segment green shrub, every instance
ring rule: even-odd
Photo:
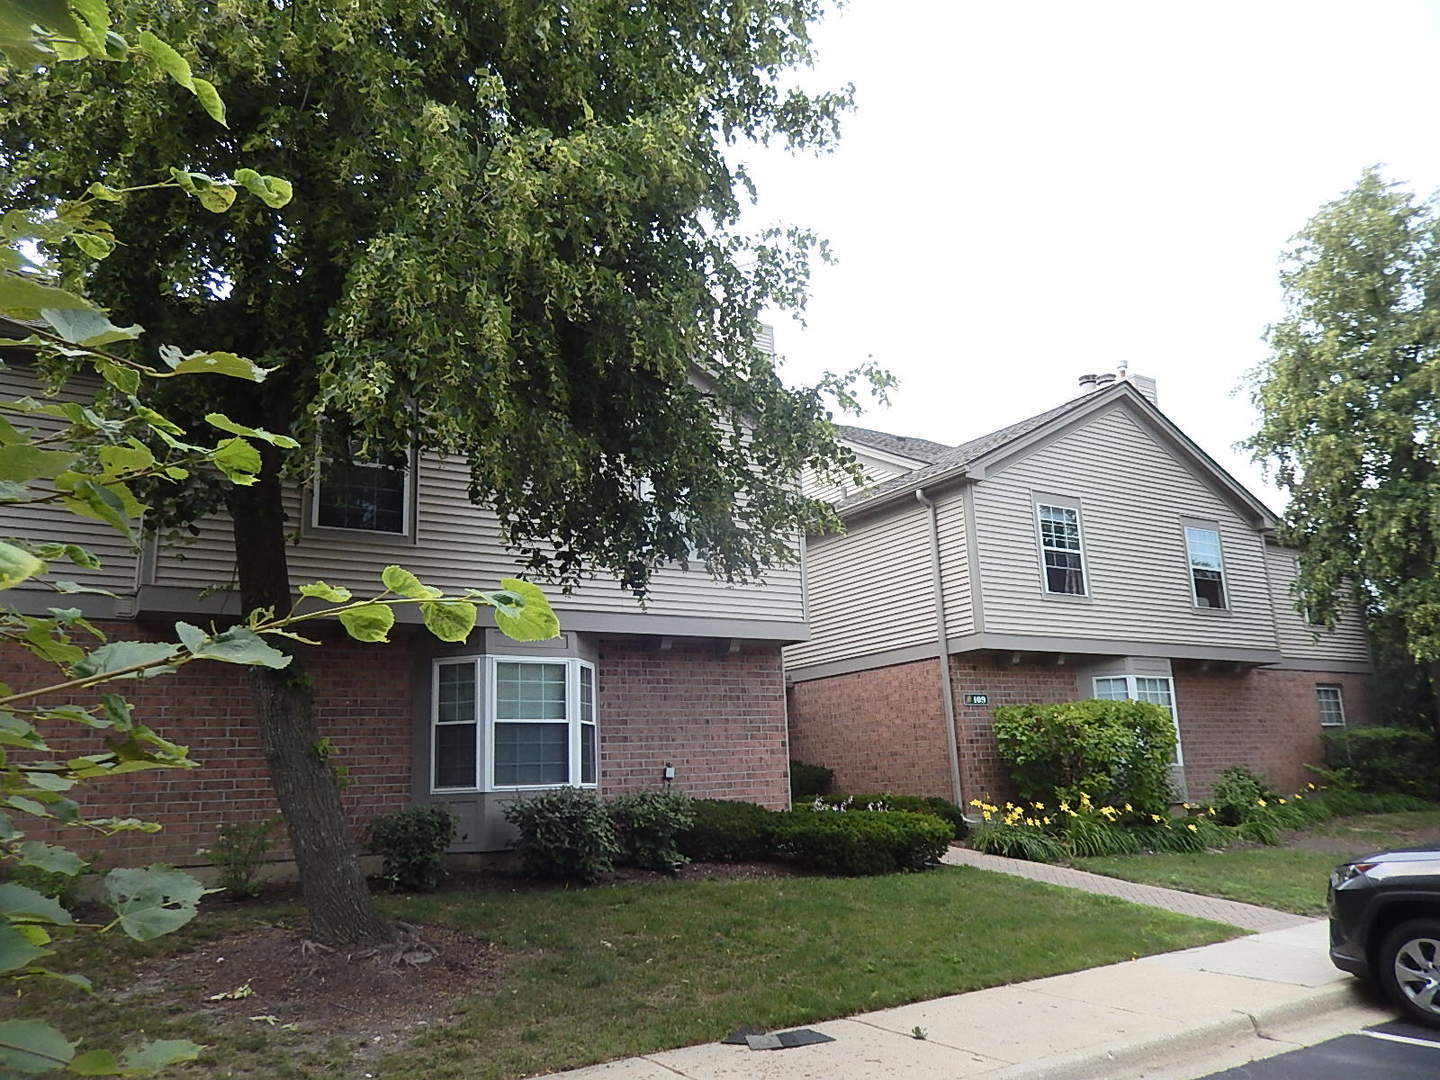
[[[535,876],[589,882],[612,870],[621,851],[612,822],[604,806],[593,791],[568,787],[541,793],[511,804],[504,809],[504,817],[520,830],[515,846],[526,870]]]
[[[921,870],[937,862],[947,848],[951,832],[950,826],[932,816],[899,811],[885,812],[859,810],[837,813],[792,810],[775,816],[776,845],[780,853],[803,867],[825,874],[857,876]]]
[[[409,808],[373,818],[369,828],[370,849],[382,856],[382,875],[396,888],[412,891],[430,891],[436,888],[447,874],[445,854],[456,834],[456,818],[447,808],[439,806]]]
[[[218,827],[213,847],[204,852],[218,871],[218,883],[228,897],[235,899],[248,899],[259,895],[260,889],[258,878],[259,869],[274,846],[274,834],[281,820],[277,815],[250,822],[223,824]]]
[[[84,870],[72,875],[24,864],[7,866],[3,880],[31,889],[69,909],[81,900],[83,874],[95,872],[95,864],[90,862]]]
[[[1243,766],[1235,765],[1222,770],[1218,775],[1212,787],[1211,803],[1221,824],[1235,826],[1247,820],[1257,818],[1268,803],[1278,800],[1280,796],[1264,778]]]
[[[1077,857],[1087,857],[1139,853],[1141,844],[1133,829],[1118,823],[1112,814],[1108,815],[1092,808],[1085,808],[1080,810],[1061,813],[1055,819],[1058,829],[1058,839],[1069,855]]]
[[[1315,805],[1324,810],[1323,817],[1346,817],[1368,814],[1431,810],[1436,808],[1435,803],[1412,795],[1368,793],[1342,788],[1328,788],[1323,791],[1307,795],[1304,801]]]
[[[941,797],[900,795],[885,793],[868,793],[849,796],[830,795],[815,797],[827,805],[841,805],[848,800],[852,809],[882,808],[888,811],[901,811],[926,814],[943,819],[951,825],[954,839],[964,838],[968,828],[962,809],[957,805]],[[811,808],[814,803],[797,801],[794,809]]]
[[[621,862],[636,867],[673,873],[690,860],[677,846],[678,837],[695,823],[695,815],[692,798],[679,792],[646,791],[621,795],[607,806],[621,851]]]
[[[1440,749],[1432,732],[1408,728],[1377,726],[1360,726],[1326,731],[1322,735],[1325,763],[1345,785],[1362,792],[1374,794],[1398,794],[1433,800],[1440,791]]]
[[[790,766],[791,797],[798,800],[804,797],[829,794],[832,788],[834,775],[833,770],[822,766],[812,765],[792,760]]]
[[[1159,706],[1142,702],[1093,700],[1063,704],[1005,706],[996,710],[994,728],[1001,758],[1011,765],[1011,775],[1024,800],[1078,800],[1083,793],[1099,804],[1132,804],[1144,813],[1162,813],[1171,801],[1170,767],[1175,747],[1175,730],[1169,714]]]
[[[739,862],[765,860],[775,856],[774,832],[775,820],[779,815],[753,803],[728,800],[698,799],[691,803],[692,823],[676,837],[676,847],[684,855],[694,860],[707,861]]]

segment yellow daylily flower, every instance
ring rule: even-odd
[[[1194,832],[1198,831],[1196,824],[1191,823],[1186,826],[1189,831]]]

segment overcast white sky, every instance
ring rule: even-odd
[[[889,408],[871,409],[861,424],[954,444],[1071,398],[1081,373],[1113,370],[1120,360],[1157,379],[1160,407],[1239,479],[1277,508],[1282,499],[1233,445],[1256,423],[1241,377],[1266,355],[1261,333],[1282,311],[1276,276],[1279,255],[1306,220],[1374,163],[1424,194],[1440,186],[1440,145],[1435,122],[1440,76],[1440,0],[1133,2],[1114,0],[854,0],[818,30],[819,65],[804,81],[813,87],[855,82],[858,105],[833,156],[815,158],[770,151],[745,154],[762,192],[752,225],[780,221],[812,227],[830,240],[840,263],[816,269],[807,327],[778,319],[777,344],[793,381],[874,358],[902,380]]]

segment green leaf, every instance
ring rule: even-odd
[[[213,426],[227,432],[260,440],[285,449],[298,448],[299,444],[296,440],[288,436],[273,433],[261,428],[253,428],[236,422],[221,413],[212,412],[205,415],[205,420]]]
[[[115,247],[115,241],[106,236],[95,233],[77,231],[70,234],[69,239],[86,254],[97,260],[102,260],[108,257]]]
[[[293,192],[291,183],[276,176],[262,175],[253,169],[243,168],[236,171],[235,180],[248,191],[260,199],[268,206],[274,209],[282,208],[291,200]]]
[[[171,369],[168,375],[207,373],[221,374],[254,382],[262,382],[269,372],[253,361],[225,351],[201,351],[183,355],[177,347],[161,346],[159,351],[162,359]]]
[[[206,1047],[188,1040],[154,1040],[126,1050],[122,1056],[122,1065],[128,1070],[149,1072],[182,1062],[196,1060]]]
[[[202,78],[196,77],[192,79],[194,91],[200,103],[207,113],[218,123],[222,126],[227,126],[225,108],[223,101],[213,84]],[[233,202],[234,194],[233,189],[228,189],[230,193],[230,198]]]
[[[134,940],[147,941],[169,933],[188,923],[196,915],[196,906],[207,890],[194,877],[170,867],[153,865],[149,867],[111,870],[104,878],[105,903],[118,915],[121,929]]]
[[[348,588],[330,585],[322,581],[300,585],[298,591],[302,596],[315,598],[334,603],[344,603],[352,600],[352,593]]]
[[[140,32],[138,46],[144,54],[154,61],[181,86],[192,92],[197,92],[189,63],[171,46],[157,37],[148,30]]]
[[[445,603],[424,602],[419,605],[425,625],[436,638],[447,642],[460,643],[467,640],[476,623],[477,606],[465,600]]]
[[[162,643],[123,641],[102,645],[88,654],[85,659],[75,665],[74,671],[77,676],[82,677],[112,673],[138,664],[155,662],[178,657],[178,647],[173,643]],[[146,678],[168,673],[174,669],[169,666],[157,666],[138,673],[138,677]],[[137,677],[133,674],[119,677]]]
[[[290,665],[292,657],[269,645],[261,637],[245,627],[236,626],[226,630],[212,639],[191,649],[193,655],[198,658],[278,669],[284,669]]]
[[[372,603],[342,610],[337,613],[339,619],[347,633],[354,639],[365,642],[388,642],[388,632],[395,622],[394,613],[388,605]]]
[[[49,309],[94,309],[94,305],[82,297],[62,289],[0,271],[0,312],[11,313]]]
[[[234,188],[228,185],[218,184],[204,188],[197,192],[196,196],[204,208],[215,213],[225,213],[235,201],[236,195]],[[197,84],[204,80],[196,80]]]
[[[84,870],[86,863],[79,856],[65,848],[38,841],[24,841],[19,846],[20,863],[51,872],[74,876]]]
[[[137,325],[119,327],[113,324],[103,311],[96,309],[45,308],[41,310],[41,315],[57,335],[72,343],[98,348],[121,340],[133,340],[143,333],[143,328]]]
[[[23,482],[36,479],[46,479],[55,477],[77,459],[78,455],[63,451],[45,450],[24,443],[0,447],[0,480]]]
[[[69,912],[56,901],[28,887],[11,882],[0,882],[0,911],[9,921],[38,922],[56,925],[73,925],[73,920]]]
[[[220,441],[211,457],[211,462],[233,483],[243,486],[248,486],[255,483],[262,465],[261,456],[258,450],[243,438],[232,437]]]
[[[0,540],[0,590],[9,589],[26,580],[44,572],[47,568],[44,562],[22,549]]]
[[[122,193],[100,182],[96,181],[91,183],[86,190],[87,194],[94,196],[98,200],[109,202],[121,202],[125,198]]]
[[[95,367],[107,383],[127,394],[134,394],[139,390],[141,382],[140,373],[134,369],[113,361],[101,359],[95,362]]]
[[[386,588],[400,596],[410,599],[429,600],[443,595],[441,590],[425,585],[411,572],[397,565],[392,564],[385,567],[382,572],[381,579]]]
[[[121,446],[104,446],[99,449],[98,458],[107,472],[112,474],[144,470],[155,464],[155,459],[152,453],[141,444]]]
[[[72,1060],[77,1043],[66,1040],[62,1034],[50,1024],[37,1020],[12,1020],[0,1022],[0,1075],[11,1073],[39,1074],[65,1066]]]
[[[38,959],[48,954],[48,950],[38,947],[24,933],[5,922],[0,922],[0,973],[11,972],[28,966]]]
[[[559,621],[540,587],[529,582],[507,578],[500,581],[504,592],[488,594],[494,605],[494,615],[497,627],[510,638],[519,641],[547,640],[559,636],[560,630]]]
[[[121,1065],[111,1050],[97,1049],[80,1054],[70,1062],[68,1070],[71,1074],[79,1076],[115,1076],[122,1075]]]

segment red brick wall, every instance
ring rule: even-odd
[[[598,669],[602,793],[662,788],[665,764],[675,767],[674,787],[699,797],[751,800],[776,809],[788,805],[789,789],[783,666],[779,647],[748,647],[733,655],[709,644],[681,645],[662,651],[620,638],[601,642]]]
[[[933,659],[795,683],[789,691],[791,757],[797,760],[834,769],[836,793],[885,793],[951,796],[937,662]]]
[[[1217,774],[1228,766],[1243,765],[1265,776],[1273,786],[1288,793],[1315,779],[1303,766],[1322,762],[1316,684],[1341,685],[1348,725],[1370,723],[1371,713],[1367,675],[1264,669],[1233,673],[1209,672],[1176,663],[1174,673],[1187,784],[1191,798],[1206,798]]]
[[[107,840],[81,830],[47,828],[44,820],[13,814],[16,826],[34,838],[49,837],[82,852],[102,852],[110,865],[157,861],[194,865],[196,849],[211,844],[218,824],[254,820],[277,812],[249,698],[247,667],[219,663],[194,663],[171,675],[107,685],[132,703],[137,717],[165,737],[189,747],[191,757],[203,765],[198,771],[150,770],[79,787],[73,794],[88,816],[134,817],[161,822],[165,828],[156,834],[122,833]],[[413,712],[413,637],[397,627],[390,645],[364,645],[339,635],[312,634],[325,640],[324,647],[308,650],[304,660],[314,681],[319,725],[337,748],[337,761],[348,767],[350,782],[342,797],[357,829],[377,813],[404,806],[410,801],[411,728]],[[20,649],[6,648],[0,655],[5,680],[18,690],[53,678],[53,671]],[[103,734],[61,723],[43,731],[58,758],[103,750]],[[170,628],[120,623],[104,627],[119,638],[161,640]]]
[[[795,683],[790,692],[791,751],[794,758],[835,769],[837,792],[886,791],[951,796],[935,662],[922,661]],[[1239,763],[1261,773],[1280,790],[1297,790],[1313,778],[1303,766],[1321,761],[1316,683],[1342,684],[1347,723],[1357,725],[1371,721],[1367,675],[1259,669],[1243,672],[1204,671],[1178,661],[1173,668],[1189,795],[1204,799],[1220,769]],[[1070,701],[1080,696],[1073,667],[953,656],[950,664],[964,797],[1012,797],[1006,764],[999,760],[993,733],[993,710],[1002,705]],[[988,693],[988,706],[965,706],[965,693]]]

